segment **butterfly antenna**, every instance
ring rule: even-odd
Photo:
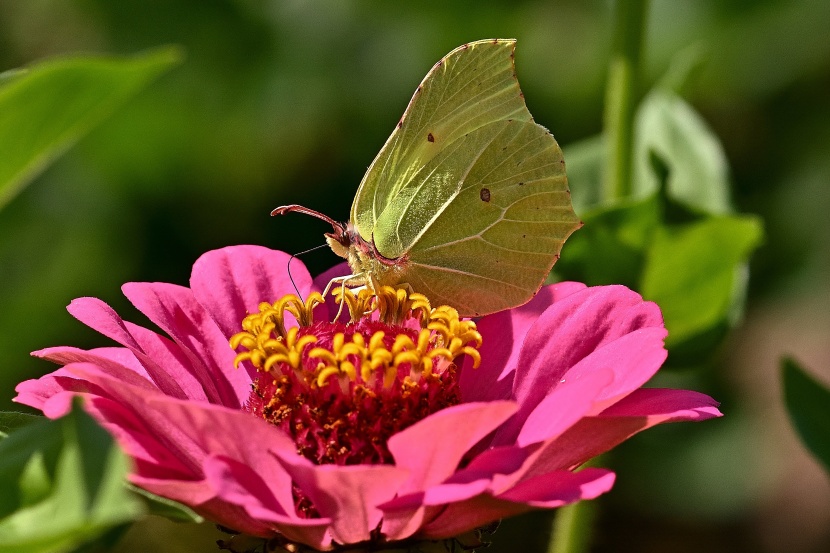
[[[327,244],[321,244],[314,247],[291,255],[288,261],[287,266],[287,270],[289,278],[296,292],[298,297],[301,297],[301,294],[295,282],[291,273],[290,266],[293,259],[300,256],[314,251],[323,248],[327,246]]]

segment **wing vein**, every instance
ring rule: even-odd
[[[458,269],[430,265],[422,263],[413,262],[410,264],[419,266],[428,269],[456,274],[463,275],[476,279],[487,280],[485,281],[500,283],[524,292],[525,289],[509,281],[481,275]]]
[[[460,186],[458,190],[448,198],[436,212],[430,220],[428,220],[421,230],[411,241],[409,248],[420,240],[425,233],[441,215],[449,204],[453,202],[458,196],[460,192]],[[466,168],[459,182],[463,182],[486,149],[493,143],[504,130],[494,135],[474,156]],[[400,225],[403,218],[400,219],[396,228],[396,232]],[[460,146],[460,141],[458,141]]]
[[[552,221],[536,221],[525,219],[513,219],[504,217],[508,210],[516,204],[528,198],[541,195],[545,195],[555,193],[548,191],[544,191],[523,196],[502,208],[502,212],[496,220],[486,226],[476,233],[460,239],[432,246],[423,250],[424,252],[436,250],[446,246],[461,243],[479,237],[484,237],[482,235],[500,223],[507,221],[511,222],[532,223],[567,222],[567,219]],[[569,208],[563,207],[562,210],[570,212]]]

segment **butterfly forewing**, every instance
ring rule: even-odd
[[[390,258],[398,258],[413,248],[434,223],[440,223],[442,213],[458,198],[465,178],[481,155],[485,153],[498,132],[501,122],[486,125],[455,140],[419,170],[398,191],[395,198],[381,213],[374,225],[374,243],[379,252]]]
[[[375,228],[377,221],[389,206],[399,201],[399,195],[431,160],[459,138],[492,122],[509,119],[529,121],[533,120],[526,107],[515,75],[513,62],[514,40],[490,40],[471,43],[454,50],[433,67],[416,91],[400,122],[368,170],[358,189],[351,211],[351,221],[364,240],[371,240],[384,232]],[[389,258],[397,257],[393,251],[384,251],[378,246],[380,253]]]

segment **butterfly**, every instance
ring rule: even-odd
[[[458,47],[435,64],[416,90],[398,124],[362,179],[351,207],[350,221],[344,224],[297,204],[273,209],[272,215],[299,211],[330,222],[334,230],[324,236],[334,252],[347,260],[353,274],[345,279],[349,285],[365,285],[374,289],[384,285],[406,286],[427,296],[432,303],[454,306],[462,316],[475,317],[522,305],[537,293],[558,257],[564,241],[581,224],[572,208],[562,152],[550,132],[533,121],[518,83],[514,65],[515,39],[494,39],[474,42]]]

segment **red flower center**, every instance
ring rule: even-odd
[[[312,310],[323,301],[321,294],[313,293],[305,303],[291,294],[273,304],[261,303],[259,313],[249,315],[242,323],[244,331],[232,337],[231,346],[242,350],[235,363],[251,362],[259,373],[245,409],[278,426],[295,439],[298,453],[319,464],[393,463],[386,441],[393,435],[440,409],[460,403],[456,359],[467,353],[478,366],[481,337],[472,321],[459,320],[457,311],[446,306],[432,309],[424,296],[384,286],[376,295],[364,289],[357,296],[345,288],[336,298],[342,301],[343,293],[351,315],[351,322],[313,322]],[[285,331],[285,311],[294,315],[300,325]]]

